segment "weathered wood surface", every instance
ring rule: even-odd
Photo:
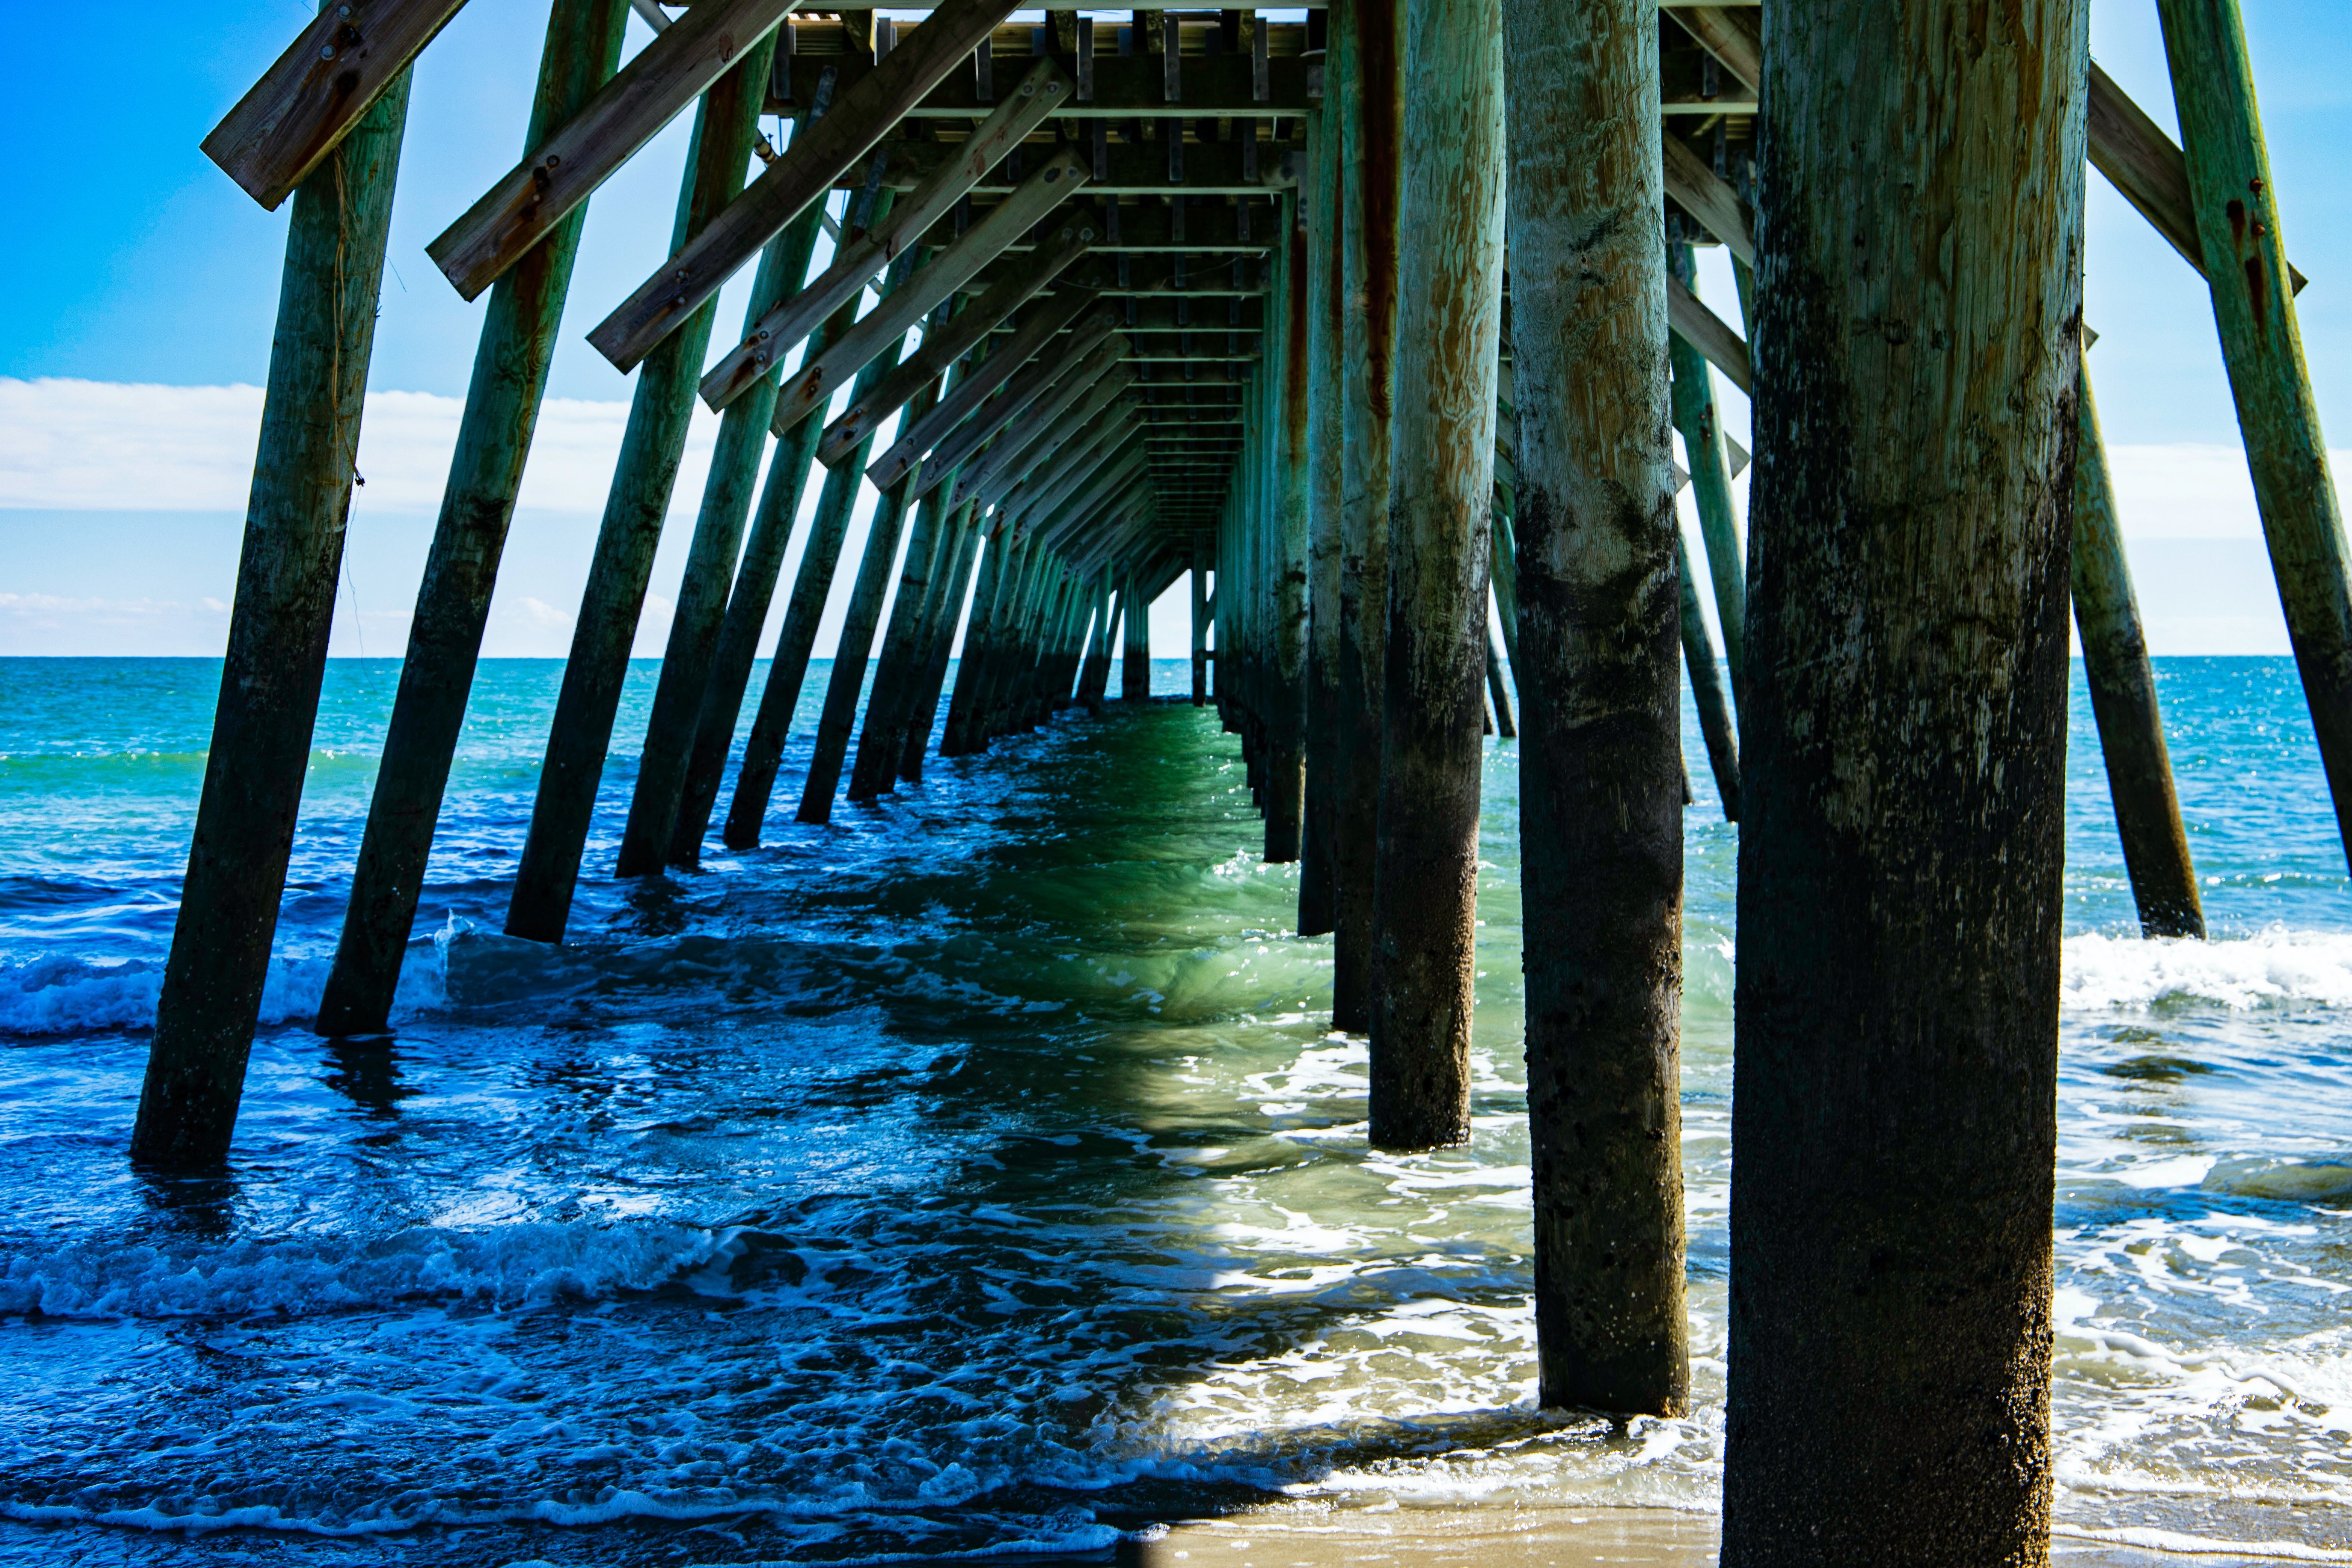
[[[721,837],[730,848],[741,849],[758,845],[821,621],[860,489],[860,475],[854,466],[828,469],[808,531],[766,679],[745,744]],[[894,262],[885,283],[885,297],[906,286],[919,258],[909,251]],[[896,355],[895,349],[860,373],[868,384],[887,374]]]
[[[2049,1562],[2052,1250],[2068,658],[2067,576],[2082,292],[2086,0],[2020,0],[1984,31],[1956,26],[1950,8],[1817,0],[1796,27],[1769,9],[1764,90],[1774,116],[1763,146],[1755,341],[1759,350],[1738,880],[1730,1296],[1722,1561],[1726,1568],[1971,1568]]]
[[[934,307],[994,256],[1011,237],[1045,218],[1084,183],[1084,168],[1074,153],[1064,153],[1036,171],[1013,197],[993,208],[952,246],[937,255],[903,288],[877,305],[821,355],[814,356],[786,380],[777,395],[773,420],[776,429],[786,429],[803,416],[821,412],[835,392],[851,383],[867,363],[900,340]],[[1075,215],[1054,226],[1063,241],[1083,242],[1085,226]]]
[[[680,580],[614,872],[623,878],[659,874],[670,859],[700,716],[726,616],[767,437],[767,404],[773,395],[772,382],[764,382],[722,415],[702,501]],[[754,317],[807,277],[819,228],[814,214],[805,214],[770,243],[746,312]]]
[[[563,938],[642,608],[691,419],[695,380],[708,345],[714,310],[702,310],[648,361],[639,375],[572,635],[506,921],[506,934],[554,944]],[[679,241],[708,223],[740,191],[774,40],[763,36],[706,95],[698,116],[673,238]]]
[[[1342,388],[1345,312],[1341,282],[1345,256],[1340,119],[1355,83],[1355,66],[1348,52],[1353,30],[1335,30],[1327,46],[1327,87],[1322,109],[1309,127],[1311,180],[1301,189],[1309,206],[1307,284],[1305,314],[1308,387],[1307,600],[1307,604],[1304,802],[1297,930],[1301,935],[1324,935],[1335,928],[1339,700],[1339,614],[1343,485]]]
[[[1003,387],[1008,398],[1017,395],[1011,384],[1020,375],[1034,381],[1030,396],[1048,385],[1055,366],[1071,357],[1087,355],[1115,330],[1115,314],[1106,310],[1081,321],[1097,297],[1089,289],[1064,288],[1038,302],[1024,314],[1020,324],[1005,341],[993,345],[987,360],[957,380],[951,391],[923,419],[909,421],[894,444],[867,468],[867,480],[882,489],[908,474]],[[1066,326],[1075,334],[1066,344],[1055,340]],[[1035,357],[1050,343],[1053,354],[1044,361]],[[987,436],[982,433],[970,442],[973,450]],[[1019,410],[999,408],[1006,419]]]
[[[1297,164],[1304,149],[1223,142],[1184,145],[1181,171],[1171,170],[1166,143],[1108,142],[1090,163],[1092,190],[1098,195],[1265,196],[1297,184]],[[885,184],[901,191],[914,188],[955,153],[954,144],[895,138],[878,144],[887,160]],[[993,197],[1010,190],[1018,181],[993,171],[972,188],[972,194]],[[863,184],[863,173],[845,170],[833,183]]]
[[[2151,667],[2126,555],[2105,454],[2086,367],[2078,380],[2079,431],[2075,469],[2070,584],[2088,686],[2125,859],[2145,936],[2202,938],[2206,931],[2193,862],[2177,797]]]
[[[1005,431],[981,458],[966,466],[954,489],[956,501],[977,499],[984,508],[997,505],[1034,471],[1082,432],[1133,384],[1134,372],[1125,364],[1115,364],[1056,413],[1051,408],[1056,395],[1051,393],[1022,423]]]
[[[969,507],[954,513],[960,520],[957,552],[939,613],[933,621],[929,662],[912,706],[905,747],[899,764],[899,776],[912,782],[921,781],[924,755],[940,721],[940,706],[961,616],[967,605],[977,605],[972,587],[982,542],[982,529]]]
[[[1748,347],[1741,338],[1677,279],[1668,277],[1666,286],[1669,322],[1674,332],[1725,374],[1742,392],[1752,395],[1753,373]]]
[[[1656,93],[1659,26],[1652,0],[1591,0],[1563,14],[1542,0],[1501,0],[1508,94],[1513,392],[1519,416],[1513,510],[1523,731],[1519,773],[1539,1399],[1547,1405],[1666,1416],[1689,1407],[1678,1078],[1685,780],[1680,724],[1681,556],[1669,426],[1668,275],[1654,221],[1664,196],[1660,139],[1636,111]],[[1478,574],[1478,642],[1486,644],[1486,574]]]
[[[1760,86],[1762,76],[1762,47],[1756,7],[1734,7],[1717,5],[1699,5],[1676,7],[1669,12],[1679,25],[1751,92]]]
[[[1334,1028],[1360,1031],[1370,1026],[1373,895],[1385,663],[1385,608],[1389,593],[1387,546],[1396,334],[1404,0],[1373,0],[1336,14],[1333,29],[1351,32],[1346,57],[1355,61],[1355,87],[1343,100],[1340,121],[1343,198],[1342,507],[1338,813],[1335,828]]]
[[[713,409],[724,407],[771,366],[776,365],[844,301],[855,297],[903,250],[924,242],[944,250],[962,237],[951,232],[933,237],[925,230],[950,225],[950,214],[974,183],[1067,96],[1071,84],[1052,60],[1043,60],[960,149],[963,155],[941,164],[931,179],[895,205],[887,222],[842,237],[825,271],[750,325],[740,342],[706,374],[699,390]],[[615,331],[608,342],[592,333],[592,341],[624,370],[630,367],[633,344],[625,331]],[[625,321],[625,306],[604,324],[612,328]]]
[[[1500,0],[1419,0],[1407,12],[1394,425],[1388,512],[1389,585],[1372,932],[1370,1138],[1378,1148],[1427,1148],[1467,1138],[1485,642],[1496,370],[1501,337],[1505,150]]]
[[[1678,531],[1675,540],[1676,567],[1680,580],[1679,616],[1682,648],[1710,768],[1727,821],[1739,820],[1739,775],[1737,735],[1729,696],[1726,691],[1712,638],[1707,628],[1686,548]]]
[[[329,1036],[382,1032],[387,1026],[470,692],[503,550],[542,400],[585,215],[584,205],[568,216],[491,289],[432,544],[423,574],[336,953],[314,1026]],[[562,0],[551,10],[525,146],[535,145],[550,127],[569,118],[617,68],[628,12],[625,0]]]
[[[1094,248],[1110,254],[1180,253],[1202,258],[1195,270],[1229,262],[1232,257],[1266,254],[1275,236],[1273,209],[1265,199],[1225,198],[1194,201],[1185,196],[1181,213],[1167,200],[1140,199],[1121,205],[1117,235],[1100,234]],[[919,242],[936,247],[950,243],[955,236],[952,219],[933,224]],[[1007,256],[1019,255],[1030,247],[1024,241],[1008,247]],[[1102,195],[1099,186],[1090,188],[1090,195]],[[1024,151],[1024,158],[1045,149]],[[1224,331],[1224,322],[1217,321],[1214,330]]]
[[[837,94],[827,115],[767,168],[720,218],[682,247],[615,311],[613,319],[638,353],[670,332],[718,290],[775,235],[846,174],[863,185],[867,156],[916,100],[971,55],[975,46],[1012,8],[1013,0],[945,0],[922,25],[910,29],[873,71]],[[952,149],[934,148],[944,156],[931,160],[931,168],[953,156]],[[892,187],[904,191],[923,183],[918,181]]]
[[[1730,484],[1744,464],[1730,459],[1731,443],[1723,429],[1706,362],[1686,342],[1676,336],[1670,344],[1673,420],[1693,466],[1689,477],[1709,566],[1714,598],[1723,635],[1735,709],[1745,700],[1745,545],[1740,534]],[[1687,288],[1696,284],[1695,265],[1688,247],[1677,247],[1673,275]]]
[[[1293,115],[1307,112],[1309,59],[1297,55],[1268,61],[1268,96],[1262,100],[1254,95],[1254,66],[1248,56],[1189,56],[1181,60],[1181,113],[1189,118]],[[1165,113],[1160,60],[1141,56],[1097,55],[1093,61],[1092,97],[1076,98],[1054,112],[1064,119],[1125,119]],[[980,96],[974,74],[961,72],[941,82],[908,110],[908,117],[970,121],[991,112],[992,101]],[[826,64],[843,66],[842,86],[849,86],[868,68],[856,58],[811,55],[794,58],[791,76],[795,101],[803,101]],[[1006,95],[1000,88],[993,97],[1001,101]]]
[[[294,195],[270,364],[231,621],[202,791],[130,1150],[133,1164],[170,1170],[217,1167],[227,1156],[265,984],[310,749],[337,591],[409,85],[403,73]]]
[[[466,0],[347,0],[322,5],[275,62],[204,140],[201,150],[266,210],[274,210],[322,163],[463,5]]]
[[[1197,708],[1207,705],[1209,684],[1211,616],[1207,578],[1213,557],[1213,534],[1198,529],[1192,532],[1189,562],[1192,582],[1190,629],[1192,648],[1192,701]]]
[[[967,500],[1009,468],[1073,405],[1107,376],[1121,375],[1130,384],[1134,374],[1119,364],[1119,342],[1115,335],[1106,338],[1092,353],[1045,384],[1042,376],[1034,397],[1013,422],[995,425],[997,433],[984,454],[975,460],[970,458],[982,425],[989,423],[998,410],[986,408],[941,445],[917,479],[926,489],[944,477],[943,468],[958,468],[954,490]],[[1026,375],[1009,384],[1002,403],[1011,403],[1025,387]]]
[[[803,824],[829,824],[855,727],[858,700],[865,688],[884,601],[888,595],[908,512],[907,484],[903,482],[879,498],[869,521],[867,537],[844,617],[796,816]]]
[[[611,78],[583,108],[535,144],[524,159],[425,248],[464,299],[472,300],[531,248],[683,109],[757,47],[772,44],[773,32],[797,0],[709,0],[670,26]]]
[[[2088,131],[2090,161],[2193,268],[2207,274],[2190,190],[2187,161],[2182,149],[2094,61],[2089,65]],[[2308,280],[2290,264],[2286,269],[2294,290],[2299,295]]]
[[[1088,243],[1084,226],[1064,225],[1070,234],[1060,245],[1034,257],[1026,273],[1010,276],[984,294],[971,298],[948,322],[928,327],[919,351],[866,394],[856,396],[824,429],[817,453],[828,467],[839,465],[856,444],[872,437],[881,425],[988,337],[995,326],[1054,280],[1067,265],[1084,252]],[[922,420],[911,414],[901,425],[909,431]]]
[[[1311,253],[1295,197],[1284,204],[1283,245],[1276,254],[1274,298],[1280,329],[1268,334],[1267,355],[1258,384],[1265,390],[1268,453],[1265,540],[1269,552],[1265,607],[1267,658],[1257,709],[1265,741],[1262,772],[1265,824],[1264,858],[1269,865],[1295,862],[1302,853],[1304,831],[1307,657],[1309,496],[1307,397],[1309,384],[1307,271]]]
[[[2292,293],[2279,285],[2288,271],[2277,202],[2258,116],[2251,66],[2235,0],[2158,0],[2200,243],[2264,534],[2347,858],[2352,858],[2352,558],[2307,370]]]
[[[1731,185],[1716,174],[1682,139],[1670,133],[1663,136],[1664,192],[1720,241],[1742,262],[1752,265],[1756,255],[1749,219]]]
[[[889,619],[883,631],[871,693],[858,733],[845,795],[853,803],[873,800],[895,787],[898,759],[904,748],[906,724],[921,659],[921,633],[947,565],[943,552],[950,517],[935,492],[919,507],[893,595]]]

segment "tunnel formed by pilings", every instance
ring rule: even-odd
[[[2081,287],[2087,163],[2207,279],[2266,541],[2341,830],[2352,845],[2352,592],[2236,0],[2158,0],[2182,140],[2178,144],[2087,58],[2087,0],[1319,0],[1302,12],[1044,10],[1016,20],[1012,0],[812,15],[787,0],[553,0],[521,158],[447,226],[427,253],[482,318],[479,346],[324,1004],[323,1035],[385,1027],[593,194],[678,114],[695,112],[666,263],[586,333],[636,384],[519,861],[509,933],[560,943],[581,875],[651,876],[760,841],[828,596],[845,580],[849,606],[795,814],[813,824],[1055,714],[1150,699],[1150,605],[1189,576],[1191,696],[1240,739],[1271,862],[1300,862],[1298,933],[1333,937],[1333,1026],[1368,1037],[1372,1142],[1423,1150],[1466,1138],[1482,737],[1517,737],[1539,1389],[1547,1406],[1674,1414],[1689,1401],[1678,1100],[1685,674],[1724,815],[1740,825],[1726,1564],[2031,1564],[2050,1558],[2051,1218],[2068,621],[2077,629],[2128,873],[2148,935],[2201,937],[2204,925],[2092,394]],[[293,204],[259,447],[204,793],[131,1147],[142,1166],[202,1169],[226,1158],[257,1016],[323,674],[414,61],[465,0],[329,0],[204,146],[265,209]],[[720,416],[615,866],[582,865],[627,666],[698,397]],[[762,689],[750,689],[794,528],[816,491]],[[1696,252],[1727,252],[1738,299],[1699,297]],[[1753,455],[1725,431],[1718,377],[1751,399]],[[719,288],[753,268],[745,320],[717,321]],[[877,495],[862,555],[843,555],[863,489]],[[1687,487],[1703,551],[1694,561],[1676,516]]]

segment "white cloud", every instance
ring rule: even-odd
[[[254,385],[194,386],[0,378],[0,509],[244,512],[265,394]],[[460,399],[423,393],[377,392],[368,396],[356,466],[364,481],[354,508],[364,512],[436,512],[463,410]],[[601,512],[627,419],[626,403],[550,398],[542,411],[518,505],[526,509],[593,514]],[[692,508],[699,498],[717,428],[717,417],[698,404],[672,505]]]

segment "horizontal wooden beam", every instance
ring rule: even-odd
[[[1041,221],[1085,181],[1078,159],[1066,153],[1035,171],[1014,198],[998,205],[955,243],[919,269],[783,384],[776,397],[772,428],[777,435],[786,434],[803,418],[819,412],[839,389],[849,386],[863,367],[903,339],[934,306],[960,288],[1014,237]],[[1057,220],[1060,242],[1082,246],[1091,235],[1076,216]]]
[[[883,491],[905,477],[935,447],[941,447],[939,469],[952,468],[963,455],[948,456],[943,444],[955,437],[968,453],[1046,387],[1057,370],[1094,352],[1114,331],[1114,312],[1095,309],[1095,296],[1084,289],[1059,289],[1024,313],[1019,330],[976,365],[970,367],[935,407],[866,468],[867,480]],[[983,406],[1000,387],[1003,396],[992,409]],[[1040,361],[1039,351],[1048,344],[1055,345],[1051,356]],[[1066,340],[1057,336],[1066,325],[1073,332]],[[968,418],[975,423],[971,431],[963,428]]]
[[[919,351],[859,396],[824,428],[816,455],[828,468],[836,467],[886,420],[915,397],[988,335],[991,330],[1046,285],[1084,250],[1085,241],[1073,236],[1060,251],[1035,255],[1032,268],[1008,276],[997,288],[976,298],[945,321],[928,325]]]
[[[2200,276],[2206,275],[2182,149],[2094,62],[2089,66],[2088,121],[2089,160]],[[2299,294],[2308,279],[2290,264],[2291,286]]]
[[[1259,145],[1252,157],[1248,146],[1239,142],[1185,145],[1180,176],[1171,179],[1166,147],[1163,143],[1108,142],[1092,163],[1092,188],[1097,195],[1260,195],[1294,186],[1304,147],[1294,145]],[[888,158],[882,183],[897,190],[914,189],[941,161],[954,156],[956,144],[898,139],[881,144]],[[1013,187],[1001,167],[972,187],[977,195],[1002,195]],[[864,184],[863,167],[836,176],[843,187]],[[1023,150],[1024,160],[1033,156],[1032,149]]]
[[[796,0],[712,0],[665,30],[609,79],[569,121],[556,129],[425,248],[464,299],[474,300],[590,195],[686,106],[779,25]]]
[[[950,212],[1005,148],[1017,144],[1044,117],[1053,102],[1066,97],[1073,86],[1052,60],[1041,61],[964,144],[964,156],[942,163],[929,179],[868,231],[842,235],[826,270],[766,312],[702,380],[701,395],[714,410],[730,404],[785,355]],[[647,300],[643,289],[591,335],[591,341],[624,371],[634,365],[667,329],[664,301]],[[950,247],[960,237],[950,231],[938,245]],[[665,286],[665,275],[647,287]]]
[[[1261,255],[1271,249],[1279,222],[1272,202],[1253,200],[1246,218],[1237,213],[1232,197],[1217,196],[1192,199],[1187,195],[1181,216],[1171,205],[1154,196],[1119,205],[1114,236],[1108,215],[1098,212],[1097,251],[1111,254],[1172,253],[1223,258],[1201,265],[1226,264],[1232,255]],[[933,225],[921,242],[939,247],[953,238],[952,219]],[[1008,253],[1017,253],[1025,247],[1016,244]]]
[[[1723,373],[1745,394],[1752,394],[1752,370],[1747,346],[1743,340],[1671,273],[1666,278],[1669,327]]]
[[[1165,96],[1162,59],[1156,56],[1097,55],[1092,63],[1092,99],[1064,100],[1053,111],[1060,117],[1113,119],[1171,115],[1226,118],[1303,115],[1311,107],[1307,94],[1311,58],[1297,57],[1268,60],[1268,96],[1256,98],[1253,60],[1246,55],[1185,58],[1181,61],[1181,100],[1171,104]],[[961,71],[945,79],[908,111],[908,117],[970,121],[990,112],[996,95],[982,96],[975,71]],[[771,105],[775,111],[791,113],[793,104],[809,101],[825,68],[838,69],[837,91],[874,68],[858,56],[833,57],[803,54],[791,62],[792,97]]]
[[[466,0],[350,0],[322,6],[272,65],[204,140],[201,150],[266,210],[273,210],[320,163],[463,5]]]

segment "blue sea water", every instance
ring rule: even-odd
[[[1264,864],[1235,743],[1188,704],[1070,715],[814,829],[790,821],[825,671],[812,672],[763,847],[630,887],[608,877],[656,667],[634,668],[568,947],[551,951],[498,935],[561,665],[492,660],[478,682],[390,1040],[325,1043],[307,1030],[331,952],[397,662],[332,664],[231,1175],[186,1183],[134,1177],[123,1155],[201,776],[217,667],[207,661],[0,660],[0,1557],[45,1562],[731,1563],[1097,1551],[1153,1521],[1266,1497],[1339,1510],[1455,1505],[1714,1507],[1720,1458],[1734,846],[1691,733],[1684,1112],[1698,1410],[1620,1430],[1534,1408],[1512,743],[1488,742],[1474,1142],[1422,1157],[1366,1147],[1363,1044],[1328,1034],[1329,941],[1292,936],[1295,872]],[[2250,658],[2158,660],[2160,691],[2214,941],[2139,939],[2078,676],[2071,737],[2055,1399],[2062,1529],[2108,1541],[2273,1542],[2307,1561],[2352,1561],[2352,917],[2344,861],[2291,664]]]

